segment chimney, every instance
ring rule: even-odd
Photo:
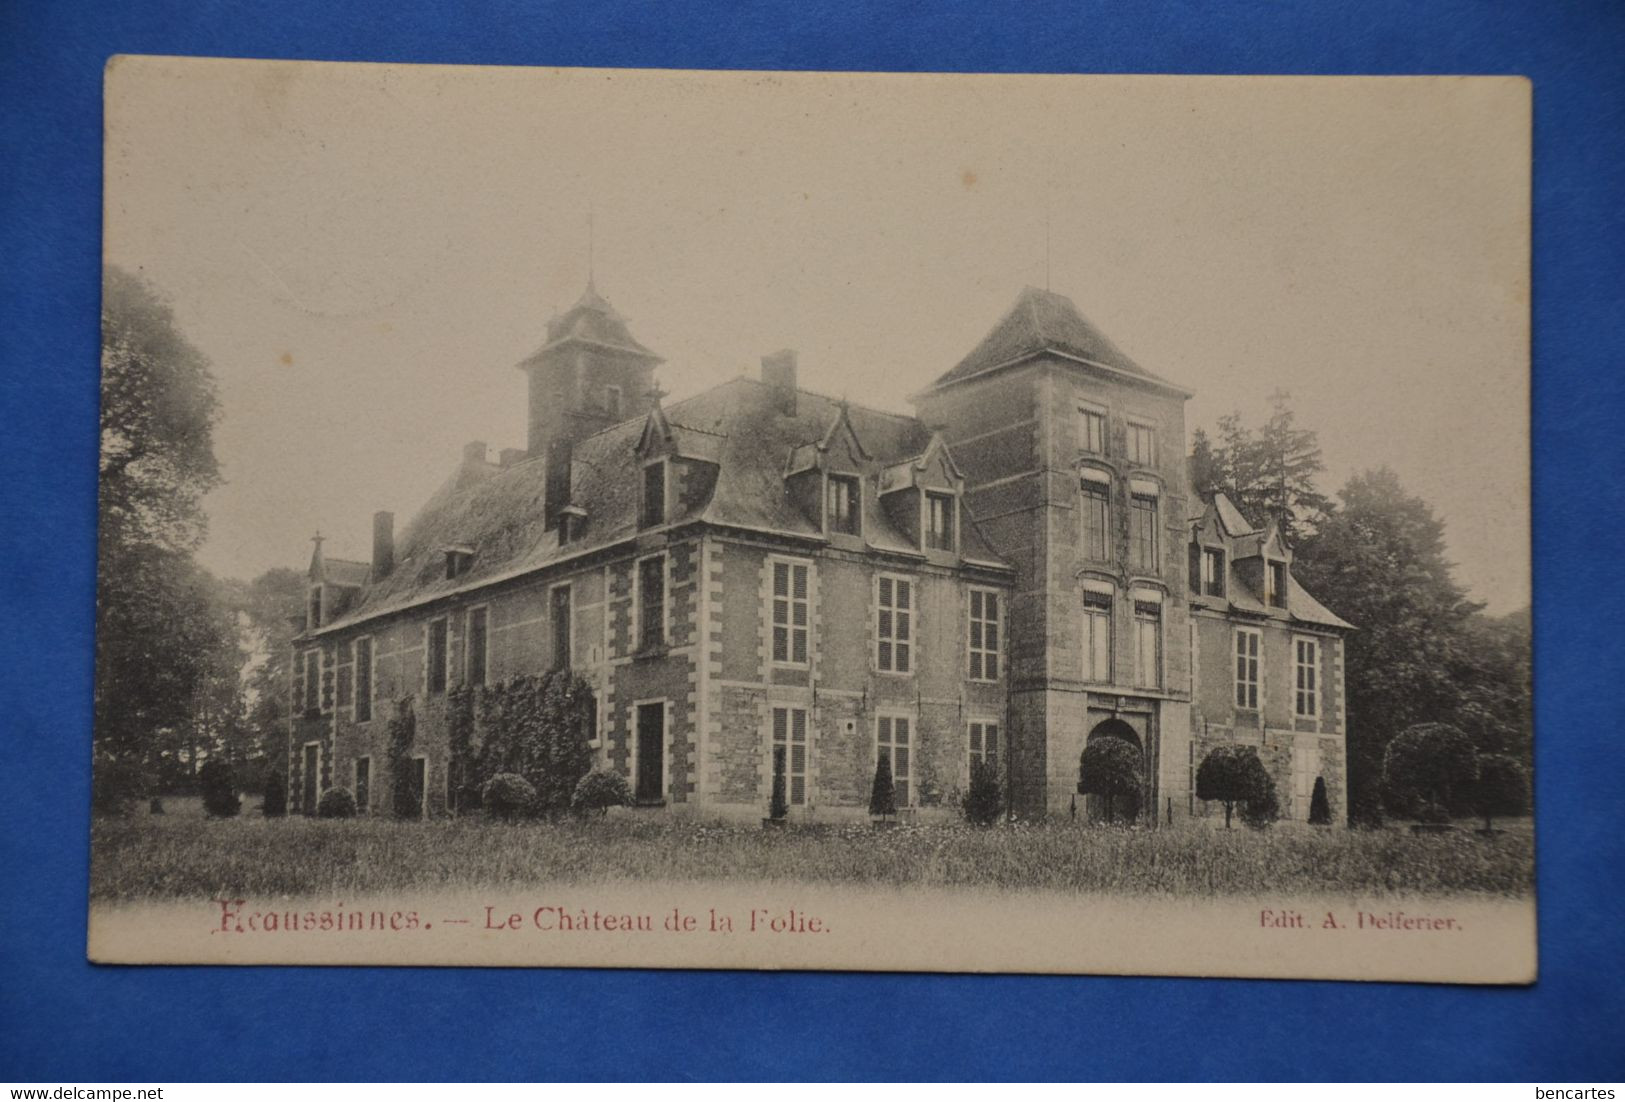
[[[505,468],[513,466],[523,461],[528,454],[525,449],[513,448],[502,448],[499,454],[499,466]]]
[[[463,450],[463,464],[484,464],[487,459],[487,445],[485,441],[476,440],[465,444]]]
[[[797,374],[797,353],[793,350],[785,349],[762,357],[762,381],[773,390],[776,403],[781,411],[787,415],[794,416],[796,412]]]
[[[371,576],[374,581],[380,580],[391,572],[394,564],[393,513],[388,511],[377,511],[373,517],[373,543]]]

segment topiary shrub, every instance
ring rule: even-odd
[[[975,825],[990,826],[996,822],[1002,809],[1002,801],[996,768],[983,761],[975,760],[971,762],[970,783],[962,801],[962,810],[967,821]]]
[[[1326,784],[1323,777],[1316,777],[1311,796],[1308,822],[1313,825],[1329,825],[1331,821],[1331,814]]]
[[[769,818],[777,822],[787,819],[789,809],[787,800],[785,771],[786,767],[786,747],[778,746],[773,749],[773,766],[769,810]]]
[[[1472,790],[1472,802],[1475,813],[1484,819],[1486,833],[1493,830],[1492,817],[1523,815],[1529,808],[1529,774],[1520,761],[1507,755],[1491,754],[1479,756],[1479,777]]]
[[[1253,760],[1258,763],[1258,770],[1252,781],[1254,792],[1242,805],[1241,818],[1246,825],[1255,829],[1264,829],[1279,818],[1279,802],[1274,784],[1262,764],[1255,755]]]
[[[201,768],[198,775],[199,786],[205,811],[209,817],[235,817],[241,809],[241,800],[236,789],[232,769],[222,761],[207,761]]]
[[[356,802],[352,793],[345,787],[332,787],[322,794],[318,802],[317,813],[318,818],[328,818],[345,819],[354,817],[356,813]]]
[[[1385,795],[1396,811],[1426,822],[1446,822],[1467,805],[1471,789],[1478,779],[1478,755],[1472,741],[1458,729],[1443,723],[1426,723],[1407,728],[1390,742],[1385,752],[1383,768]]]
[[[1080,759],[1080,777],[1077,789],[1078,794],[1102,796],[1105,801],[1106,821],[1112,821],[1116,797],[1138,794],[1142,786],[1141,755],[1139,750],[1127,740],[1111,735],[1103,735],[1087,743]]]
[[[878,756],[877,764],[873,779],[868,809],[870,816],[885,819],[896,814],[896,795],[892,768],[889,754],[883,753]]]
[[[262,806],[262,814],[268,818],[283,818],[287,812],[287,783],[284,774],[279,770],[272,770],[266,778]]]
[[[633,802],[631,789],[624,777],[614,770],[594,769],[581,778],[577,784],[571,800],[572,811],[584,815],[593,811],[605,816],[609,807],[630,806]]]
[[[535,814],[537,802],[536,788],[518,774],[505,773],[494,776],[482,789],[482,804],[487,813],[493,818],[506,821]]]

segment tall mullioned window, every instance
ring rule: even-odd
[[[908,673],[912,671],[913,633],[913,585],[910,580],[882,575],[877,582],[877,667],[881,672]]]
[[[487,607],[469,609],[466,630],[466,646],[465,681],[472,686],[482,686],[486,683],[488,666],[489,617]]]
[[[1098,455],[1105,455],[1106,425],[1105,414],[1099,410],[1088,407],[1078,407],[1079,446],[1081,450]]]
[[[646,650],[664,645],[666,637],[665,608],[665,556],[656,556],[639,561],[638,567],[639,649]]]
[[[365,722],[371,720],[374,690],[373,683],[373,638],[364,636],[355,641],[355,695],[354,716],[355,722]]]
[[[1136,682],[1138,687],[1151,689],[1160,688],[1162,680],[1161,625],[1161,604],[1153,601],[1135,600],[1134,605],[1136,656]]]
[[[1319,649],[1317,640],[1301,638],[1294,640],[1295,676],[1295,716],[1302,718],[1316,718],[1319,713],[1318,707],[1319,691],[1318,681],[1319,665]]]
[[[1237,709],[1255,710],[1259,709],[1261,653],[1261,634],[1257,629],[1237,628],[1235,635],[1235,698]]]
[[[444,693],[447,684],[448,642],[448,623],[444,617],[431,621],[428,626],[428,635],[426,651],[426,676],[427,692],[431,694]]]
[[[553,587],[550,594],[550,621],[552,644],[552,669],[568,669],[573,665],[572,642],[572,592],[568,584]]]
[[[995,680],[999,675],[1000,618],[999,593],[990,590],[972,589],[970,593],[969,640],[969,677],[974,680]]]
[[[1130,423],[1128,427],[1127,441],[1130,461],[1137,466],[1148,467],[1155,467],[1157,463],[1156,433],[1154,429],[1145,425]]]
[[[1083,594],[1084,616],[1084,676],[1086,680],[1098,683],[1110,683],[1112,679],[1111,647],[1113,596],[1110,592],[1087,590]]]
[[[1132,561],[1135,569],[1155,574],[1159,569],[1157,533],[1158,513],[1158,499],[1154,494],[1133,493],[1130,500]]]
[[[312,649],[306,652],[304,658],[304,710],[309,713],[319,710],[321,701],[320,664],[320,651]]]
[[[787,802],[793,806],[803,806],[807,801],[808,745],[807,714],[803,708],[773,708],[773,728],[774,770],[783,772]]]
[[[877,718],[877,740],[878,758],[888,758],[892,773],[896,806],[900,808],[911,806],[912,780],[911,718],[884,715]]]
[[[969,740],[969,753],[971,762],[980,762],[994,768],[998,766],[999,740],[999,725],[993,722],[979,721],[972,721],[968,724]]]
[[[1108,482],[1086,477],[1081,482],[1082,551],[1086,557],[1098,561],[1108,561],[1110,502],[1110,487]]]
[[[774,561],[772,565],[772,654],[774,663],[800,665],[808,663],[809,645],[810,605],[809,567],[806,563]]]

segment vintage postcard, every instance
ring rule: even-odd
[[[98,641],[89,955],[94,961],[1078,972],[1526,983],[1536,976],[1530,650],[1529,375],[1530,86],[1515,78],[1213,78],[548,70],[129,57],[107,66]]]

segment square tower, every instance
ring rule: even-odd
[[[1128,740],[1142,755],[1142,791],[1113,809],[1153,823],[1184,814],[1190,782],[1190,635],[1187,584],[1187,489],[1184,408],[1190,392],[1138,366],[1090,324],[1067,297],[1028,286],[974,351],[914,399],[920,419],[946,439],[967,480],[967,505],[994,549],[1018,570],[1009,623],[1010,677],[1009,729],[1011,806],[1022,816],[1099,815],[1106,811],[1097,800],[1077,797],[1081,756],[1090,739],[1113,736]]]

